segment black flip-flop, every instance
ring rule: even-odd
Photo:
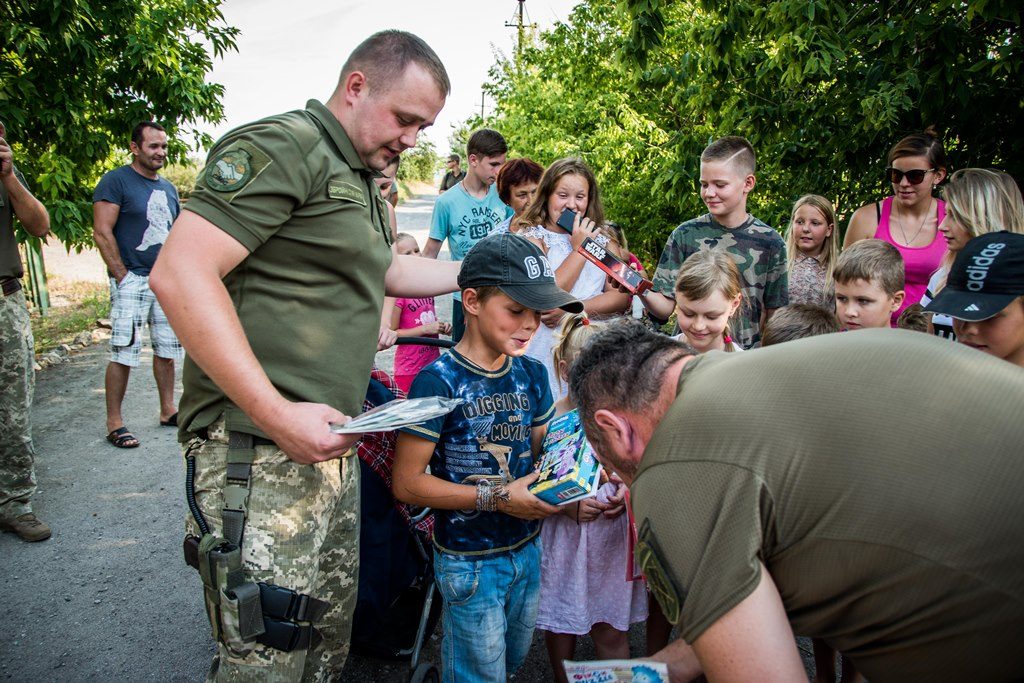
[[[167,427],[177,427],[178,423],[177,419],[179,414],[176,412],[166,420],[160,420],[160,425]]]
[[[127,449],[139,447],[140,443],[136,437],[125,427],[122,427],[109,432],[106,438],[114,447]]]

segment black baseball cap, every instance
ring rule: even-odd
[[[546,257],[539,247],[523,237],[506,232],[486,237],[475,244],[463,260],[458,279],[459,289],[494,286],[518,303],[528,308],[541,311],[559,308],[571,313],[581,313],[584,309],[584,304],[556,285],[552,269]]]
[[[957,319],[974,322],[987,319],[997,314],[1019,296],[1024,295],[1024,234],[1001,231],[978,236],[968,241],[955,258],[948,275],[945,286],[931,302],[925,307],[925,311],[945,314]]]

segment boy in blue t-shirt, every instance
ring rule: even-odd
[[[497,173],[506,162],[507,144],[502,135],[493,129],[483,128],[473,133],[467,143],[468,171],[460,182],[438,198],[434,207],[429,235],[423,254],[429,258],[436,258],[443,242],[447,239],[452,261],[462,261],[470,249],[514,212],[498,196],[495,184]],[[462,337],[465,327],[460,294],[455,292],[453,304],[452,339],[457,343]]]
[[[554,408],[544,365],[523,355],[540,322],[541,311],[559,308],[578,314],[584,305],[556,286],[552,270],[540,249],[522,237],[506,233],[482,239],[465,257],[458,280],[466,313],[466,334],[453,350],[424,368],[411,385],[410,398],[428,396],[458,397],[467,401],[446,416],[402,430],[398,438],[393,474],[393,493],[400,501],[435,509],[435,577],[444,602],[443,679],[447,681],[502,681],[523,662],[531,644],[539,591],[539,520],[560,510],[536,498],[527,487],[538,478],[533,466]]]

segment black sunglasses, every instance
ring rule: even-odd
[[[918,185],[922,183],[927,174],[936,170],[935,168],[927,169],[913,169],[905,172],[892,167],[885,168],[887,178],[894,184],[899,184],[905,176],[911,185]]]

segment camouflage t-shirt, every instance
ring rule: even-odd
[[[674,298],[674,285],[679,270],[686,258],[700,251],[718,247],[723,248],[735,259],[743,282],[744,303],[729,323],[735,340],[747,350],[760,340],[760,320],[763,310],[779,308],[788,304],[787,260],[784,240],[774,229],[752,216],[740,226],[732,229],[724,227],[712,218],[709,213],[680,224],[672,233],[660,258],[654,278],[654,290],[670,298]]]

